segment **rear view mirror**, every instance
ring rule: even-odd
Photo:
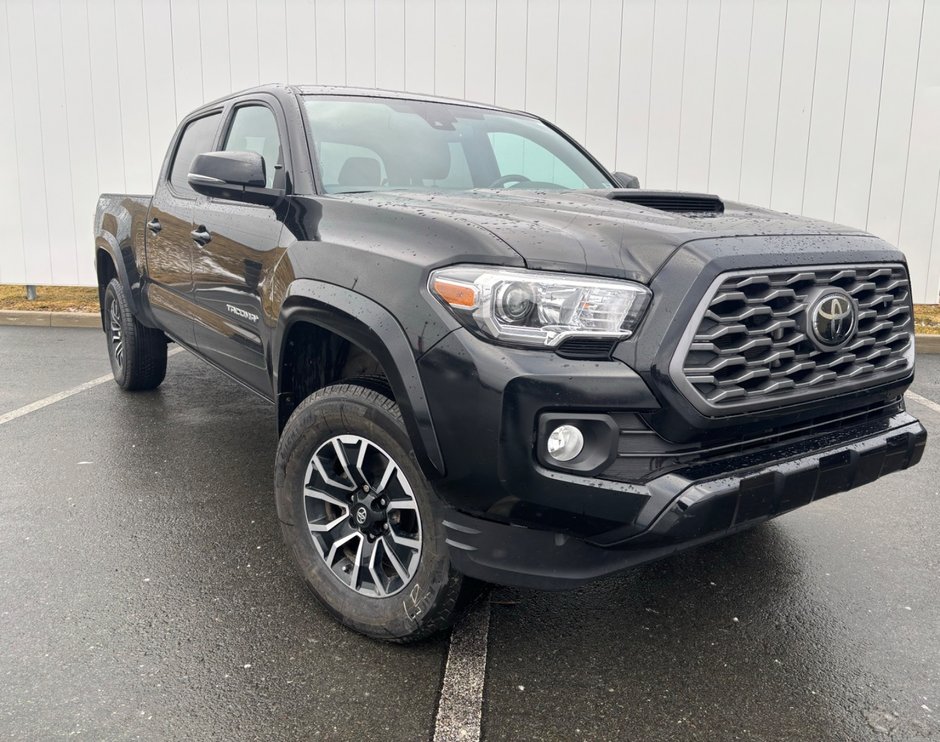
[[[195,157],[190,167],[187,180],[191,188],[200,194],[217,198],[269,205],[273,204],[283,195],[283,191],[266,187],[265,162],[259,153],[244,151],[221,151],[200,154]]]
[[[625,188],[640,189],[640,184],[637,177],[623,172],[618,171],[613,173],[613,176],[616,183],[620,188]]]

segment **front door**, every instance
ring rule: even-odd
[[[190,165],[195,155],[213,149],[222,116],[221,110],[195,119],[185,124],[177,141],[173,158],[167,169],[158,180],[148,216],[146,246],[148,282],[146,296],[155,319],[173,338],[190,345],[194,345],[193,316],[193,213],[197,194],[188,186],[187,177]]]
[[[265,348],[272,329],[265,326],[263,299],[281,251],[279,247],[286,201],[276,208],[235,201],[202,197],[194,208],[194,235],[193,280],[196,306],[194,330],[198,347],[207,357],[259,392],[270,396],[271,384],[265,357]],[[225,151],[252,151],[261,155],[265,164],[267,188],[283,188],[285,181],[284,162],[278,118],[274,109],[265,102],[253,100],[236,104],[230,111],[221,149]]]

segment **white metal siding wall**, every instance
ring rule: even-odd
[[[302,0],[0,0],[0,282],[92,284],[91,218],[99,191],[150,192],[177,119],[204,101],[265,81],[312,82],[384,87],[462,97],[530,110],[555,120],[606,163],[639,176],[644,186],[714,191],[722,196],[864,227],[902,247],[910,258],[917,301],[936,301],[940,279],[940,231],[937,227],[940,178],[940,2],[929,0]]]

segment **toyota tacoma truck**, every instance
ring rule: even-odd
[[[165,378],[168,342],[177,343],[273,404],[280,433],[273,480],[277,515],[298,568],[318,599],[343,623],[368,635],[404,643],[447,627],[474,586],[487,583],[561,590],[740,531],[827,496],[867,484],[918,462],[927,432],[906,410],[903,395],[914,373],[913,302],[904,254],[879,238],[854,229],[730,202],[709,194],[642,190],[634,177],[609,171],[563,131],[536,116],[486,105],[375,90],[272,85],[241,92],[201,107],[183,120],[171,141],[153,196],[102,194],[95,219],[95,250],[102,319],[115,380],[124,391],[153,390]]]

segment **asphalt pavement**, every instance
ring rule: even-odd
[[[123,394],[109,381],[0,425],[0,739],[51,739],[74,735],[94,739],[430,739],[449,650],[447,636],[408,648],[368,640],[338,626],[308,593],[282,545],[271,490],[276,431],[270,406],[184,352],[171,358],[166,383],[155,393]],[[824,500],[744,534],[563,594],[499,588],[491,592],[481,730],[486,740],[940,740],[940,447],[940,412],[913,401],[908,405],[934,436],[920,465],[859,490]],[[103,336],[94,330],[0,327],[0,415],[108,373]],[[914,392],[940,404],[940,356],[920,356]]]

